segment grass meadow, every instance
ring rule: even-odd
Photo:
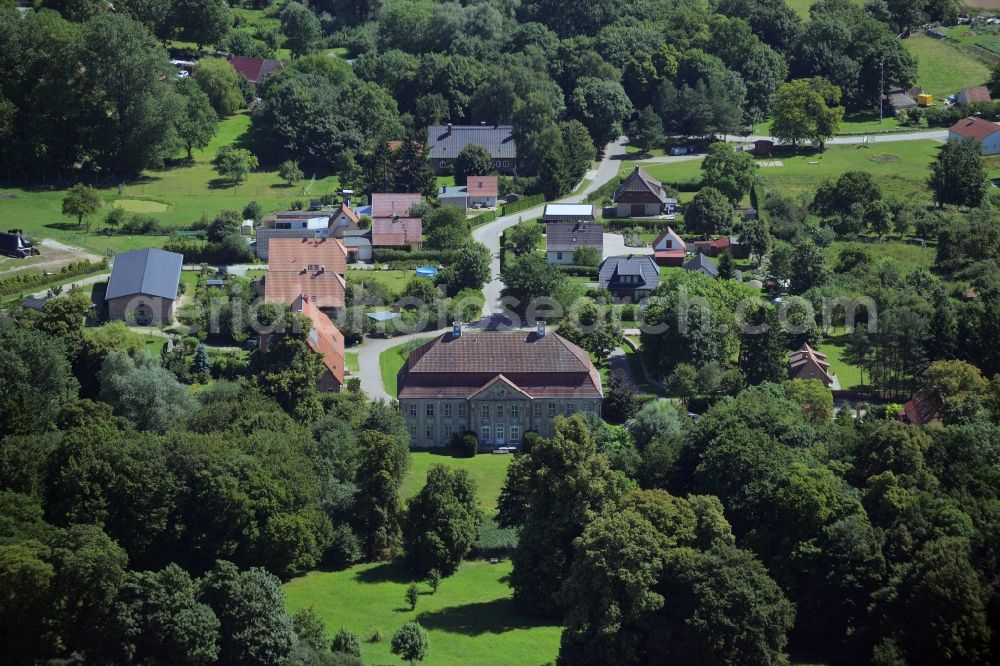
[[[159,170],[148,170],[135,179],[121,183],[109,180],[98,184],[105,205],[92,219],[93,224],[89,233],[77,226],[75,220],[61,214],[61,204],[65,189],[74,184],[71,180],[30,187],[0,187],[0,219],[12,221],[34,238],[50,238],[87,249],[103,255],[148,246],[162,246],[167,236],[146,236],[106,235],[99,232],[106,212],[120,200],[129,211],[150,215],[168,228],[185,228],[203,216],[212,216],[225,209],[241,211],[248,202],[256,199],[266,212],[288,208],[293,201],[318,197],[338,190],[336,176],[307,172],[305,181],[293,187],[287,186],[274,171],[259,170],[250,174],[242,184],[234,186],[219,178],[211,162],[220,147],[233,144],[240,145],[247,143],[250,118],[247,112],[241,112],[220,122],[216,135],[205,149],[194,151],[191,163],[181,153],[169,167]]]
[[[561,627],[522,614],[514,607],[508,582],[511,566],[509,560],[494,564],[483,561],[469,561],[462,564],[454,575],[442,580],[439,590],[433,595],[424,583],[415,611],[410,611],[403,600],[406,588],[415,579],[399,562],[358,565],[338,572],[313,572],[284,584],[287,605],[292,611],[312,606],[324,621],[329,637],[344,627],[353,631],[362,639],[362,658],[365,664],[378,665],[403,663],[389,651],[392,634],[405,622],[415,620],[429,633],[429,653],[424,663],[445,666],[482,666],[516,664],[520,666],[538,666],[554,662],[558,651]],[[374,631],[381,635],[379,642],[367,641]]]
[[[442,451],[419,451],[411,452],[410,461],[410,468],[403,482],[400,494],[404,501],[417,494],[425,482],[428,469],[433,465],[440,464],[453,469],[466,469],[477,486],[477,494],[481,508],[489,515],[496,513],[498,497],[506,477],[507,468],[513,459],[510,455],[481,454],[473,458],[457,457],[449,450]]]
[[[553,662],[557,653],[561,628],[522,614],[514,608],[508,582],[511,566],[509,560],[493,564],[483,561],[465,561],[453,576],[444,579],[437,593],[431,594],[428,586],[411,575],[400,561],[389,563],[362,564],[337,572],[313,572],[290,581],[283,588],[290,611],[312,606],[324,621],[329,637],[344,627],[353,631],[362,639],[362,658],[366,664],[399,664],[400,659],[391,654],[389,645],[393,632],[406,621],[417,620],[429,632],[430,650],[425,663],[442,665],[497,664],[539,665]],[[489,514],[495,513],[497,501],[512,456],[480,455],[473,458],[458,458],[447,452],[411,452],[411,465],[400,492],[404,500],[416,494],[423,485],[430,465],[438,464],[467,470],[476,483],[481,507]],[[416,581],[422,590],[416,610],[411,612],[403,601],[406,587]],[[367,641],[375,629],[382,635],[379,642]]]
[[[823,152],[804,149],[795,152],[790,148],[778,148],[772,161],[763,161],[758,173],[765,188],[793,194],[804,191],[811,192],[826,178],[834,179],[848,170],[860,170],[869,172],[887,195],[903,198],[928,199],[926,183],[931,164],[938,152],[941,144],[935,141],[926,140],[864,145],[857,144],[829,145]],[[698,181],[701,176],[701,160],[661,164],[647,164],[642,167],[654,178],[667,183],[690,182]],[[633,162],[624,161],[620,170],[620,176],[624,177],[635,167]]]
[[[915,34],[903,42],[907,48],[918,60],[918,70],[917,85],[934,96],[936,103],[962,88],[981,85],[988,81],[990,76],[989,66],[948,42],[920,34]]]

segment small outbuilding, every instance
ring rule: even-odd
[[[553,203],[546,204],[543,213],[543,222],[562,222],[585,223],[593,223],[596,218],[595,212],[593,204],[562,204]]]

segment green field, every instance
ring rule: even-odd
[[[250,173],[244,184],[234,187],[220,180],[210,162],[221,146],[247,141],[250,117],[245,111],[221,122],[217,134],[206,149],[194,152],[194,163],[179,160],[166,169],[144,172],[141,177],[125,182],[120,194],[119,181],[110,179],[98,185],[105,202],[104,208],[95,215],[91,233],[77,227],[75,221],[61,214],[61,202],[66,188],[74,183],[69,181],[35,187],[0,188],[0,208],[0,219],[13,220],[35,239],[48,237],[103,254],[150,246],[162,246],[167,236],[110,236],[97,233],[112,202],[123,200],[130,211],[148,214],[170,228],[184,228],[204,216],[213,216],[223,209],[241,210],[250,200],[257,200],[266,212],[288,208],[293,200],[305,200],[338,191],[336,177],[315,173],[316,181],[309,186],[314,173],[306,172],[306,181],[295,187],[287,187],[273,170]],[[302,192],[308,185],[309,194]]]
[[[356,278],[371,276],[384,287],[394,294],[398,295],[403,291],[409,281],[416,276],[415,271],[411,270],[383,270],[361,269],[349,269],[349,276]]]
[[[990,74],[989,68],[979,60],[946,41],[932,38],[925,35],[914,35],[903,42],[918,61],[918,72],[917,85],[934,96],[936,103],[962,88],[981,85],[989,80]]]
[[[391,396],[395,396],[397,392],[397,382],[396,377],[398,372],[402,368],[409,353],[433,337],[428,337],[406,342],[381,352],[379,359],[381,375],[386,392]]]
[[[847,363],[843,360],[843,356],[848,337],[847,333],[837,336],[827,336],[817,349],[820,353],[825,354],[833,372],[838,378],[841,388],[846,390],[859,387],[861,383],[861,369]]]
[[[498,564],[477,561],[463,563],[455,575],[444,579],[436,594],[421,594],[415,612],[405,608],[404,593],[411,580],[410,574],[397,563],[365,564],[337,572],[314,572],[288,582],[284,587],[288,608],[294,610],[312,606],[325,622],[329,637],[344,627],[358,634],[362,641],[362,658],[366,664],[401,664],[401,660],[390,652],[391,635],[406,621],[417,620],[429,633],[429,654],[423,663],[444,666],[474,664],[478,666],[517,664],[521,666],[537,666],[555,661],[558,649],[561,628],[521,614],[514,608],[507,580],[511,569],[508,560]],[[365,641],[374,627],[380,630],[383,638],[377,644]],[[423,593],[431,590],[425,585],[421,585]]]
[[[405,500],[415,495],[425,484],[427,471],[431,465],[440,464],[451,468],[467,470],[476,484],[480,505],[489,516],[495,513],[500,492],[506,477],[506,470],[513,458],[509,455],[481,454],[473,458],[455,457],[448,451],[412,452],[410,458],[410,468],[403,482],[400,492],[401,498]]]
[[[905,242],[893,241],[878,242],[876,238],[871,238],[864,242],[854,242],[836,241],[824,250],[829,266],[835,266],[841,250],[847,248],[867,248],[877,260],[883,258],[890,258],[898,263],[901,273],[905,275],[917,268],[931,269],[934,263],[936,255],[936,247],[918,245]]]
[[[903,198],[929,199],[926,184],[930,165],[936,156],[941,144],[936,141],[920,141],[903,141],[883,144],[861,145],[831,145],[821,152],[804,150],[796,154],[776,154],[770,165],[759,169],[759,176],[766,189],[773,189],[792,194],[803,191],[812,192],[825,178],[835,178],[846,171],[859,170],[869,172],[887,195]],[[700,177],[701,160],[661,164],[648,164],[642,166],[653,178],[670,183],[697,181]],[[634,168],[634,163],[623,162],[619,175],[623,177]]]
[[[345,363],[347,370],[356,375],[359,370],[358,352],[351,352],[347,351],[349,352],[345,352]]]

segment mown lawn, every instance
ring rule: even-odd
[[[513,458],[509,455],[480,454],[473,458],[457,457],[449,450],[440,451],[413,451],[410,457],[410,468],[403,482],[400,494],[404,501],[413,496],[424,486],[428,469],[433,465],[440,464],[455,469],[466,469],[476,484],[480,507],[490,515],[496,512],[498,498],[506,477],[506,470]]]
[[[383,270],[361,269],[349,269],[349,275],[355,278],[372,277],[384,287],[394,294],[398,295],[404,290],[407,284],[412,278],[416,277],[415,270]]]
[[[144,212],[169,228],[185,228],[205,215],[211,217],[225,209],[241,211],[250,200],[257,200],[266,212],[288,208],[295,199],[303,201],[338,192],[337,177],[306,172],[306,180],[293,188],[284,184],[275,171],[258,171],[250,174],[245,182],[235,187],[220,180],[211,163],[218,149],[225,145],[246,143],[250,121],[249,114],[243,112],[221,121],[216,135],[208,147],[193,154],[193,162],[187,162],[182,154],[169,168],[144,172],[139,178],[125,181],[119,193],[120,181],[110,179],[98,184],[105,205],[93,218],[93,224],[89,233],[77,227],[74,220],[60,214],[64,190],[74,182],[49,183],[35,187],[3,187],[0,192],[14,198],[0,197],[0,219],[17,220],[18,226],[37,239],[49,237],[103,254],[150,246],[162,246],[167,236],[109,236],[97,233],[108,210],[117,200],[125,200],[130,208],[165,208],[164,210]]]
[[[427,584],[420,584],[422,592],[415,611],[410,611],[404,601],[405,590],[413,578],[399,563],[364,564],[336,572],[314,572],[288,582],[283,587],[288,608],[293,611],[312,606],[325,622],[328,637],[345,627],[361,637],[362,660],[367,664],[401,664],[401,660],[390,652],[391,635],[405,622],[415,620],[429,633],[429,654],[423,663],[445,666],[475,664],[479,666],[517,664],[521,666],[537,666],[554,662],[558,649],[561,628],[522,614],[515,609],[507,581],[512,567],[507,560],[494,565],[483,561],[464,562],[454,575],[443,580],[437,593],[432,595]],[[375,644],[366,640],[375,628],[381,633],[381,640]]]
[[[963,88],[981,85],[990,79],[989,68],[979,60],[946,41],[935,39],[925,35],[913,35],[902,42],[918,61],[918,70],[917,85],[934,96],[936,103]]]
[[[811,192],[826,178],[834,179],[846,171],[859,170],[871,173],[886,195],[923,200],[929,198],[926,183],[930,165],[938,153],[941,144],[934,141],[903,141],[882,144],[860,145],[829,145],[824,152],[805,150],[795,153],[788,149],[777,153],[769,166],[761,166],[759,176],[766,189],[778,190],[786,193]],[[652,177],[668,183],[696,181],[700,178],[701,160],[662,164],[651,164],[643,167]],[[624,176],[634,168],[634,163],[624,162],[619,174]]]
[[[353,374],[357,374],[359,370],[358,352],[345,352],[345,364],[347,369]]]
[[[837,336],[827,336],[819,346],[817,351],[826,355],[832,371],[838,377],[841,388],[846,390],[861,386],[861,369],[844,361],[843,356],[849,335],[845,333]]]
[[[395,396],[397,392],[397,384],[396,375],[403,366],[410,352],[433,338],[428,337],[406,342],[381,352],[379,359],[381,375],[386,392],[391,396]]]

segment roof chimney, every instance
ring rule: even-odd
[[[462,326],[461,322],[455,321],[453,324],[453,328],[452,333],[454,338],[460,338],[462,334]]]
[[[354,193],[352,189],[343,189],[341,193],[343,197],[344,204],[349,208],[351,203],[351,198]]]
[[[449,136],[452,134],[453,124],[449,121],[446,126],[447,128],[447,134],[445,135]]]
[[[545,321],[540,319],[536,321],[536,332],[538,337],[541,338],[545,337],[546,331]]]
[[[486,126],[486,122],[485,121],[481,121],[480,124],[480,126],[484,127]]]

